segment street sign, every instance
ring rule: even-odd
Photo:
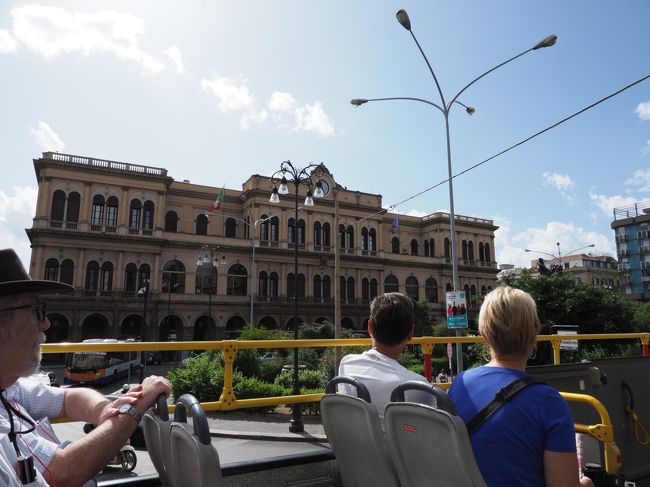
[[[578,339],[567,339],[569,340],[562,339],[560,343],[560,350],[577,351],[578,349]],[[577,336],[577,331],[573,330],[558,330],[557,334],[566,336],[567,335]]]
[[[447,325],[449,329],[464,329],[468,328],[467,309],[466,295],[464,291],[450,291],[446,293],[447,315]]]
[[[449,343],[447,345],[447,356],[450,361],[453,355],[453,350],[452,345],[453,344]]]

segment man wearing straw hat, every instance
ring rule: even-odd
[[[94,475],[108,463],[135,430],[141,416],[155,401],[159,394],[169,395],[171,390],[169,380],[151,375],[114,403],[95,390],[84,388],[55,388],[26,378],[38,370],[40,363],[40,346],[45,340],[44,331],[50,327],[44,303],[40,299],[40,294],[60,294],[73,292],[73,287],[59,282],[31,280],[13,249],[0,250],[0,485],[15,486],[25,485],[46,486],[80,486],[92,479]],[[97,429],[75,442],[60,443],[49,424],[48,418],[63,417],[95,424]]]

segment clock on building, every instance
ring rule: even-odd
[[[323,194],[326,195],[328,194],[330,189],[328,184],[327,181],[321,179],[321,180],[318,181],[320,184],[323,191]]]

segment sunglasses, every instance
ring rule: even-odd
[[[47,319],[46,310],[46,303],[42,302],[37,304],[27,305],[12,307],[4,308],[0,308],[0,312],[17,310],[22,309],[26,309],[30,308],[35,311],[37,317],[39,321],[43,321]]]

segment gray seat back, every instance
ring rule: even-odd
[[[459,417],[442,410],[419,404],[390,402],[387,406],[385,413],[385,426],[388,438],[388,446],[390,455],[398,473],[402,487],[419,487],[425,485],[435,485],[439,487],[486,487],[476,463],[464,422]]]
[[[218,485],[221,480],[221,471],[218,453],[212,444],[206,415],[198,400],[190,394],[184,394],[179,399],[176,406],[175,421],[171,423],[170,434],[171,473],[178,487],[183,486],[201,487]],[[187,419],[188,410],[192,419],[192,429],[188,428]]]
[[[322,423],[326,434],[335,453],[337,463],[344,487],[366,486],[379,487],[400,487],[397,475],[389,456],[385,436],[380,425],[376,408],[370,402],[370,396],[366,387],[360,382],[352,378],[339,376],[331,380],[326,387],[326,393],[320,401]],[[356,386],[358,397],[335,393],[340,382]]]
[[[170,425],[167,404],[165,396],[162,393],[157,399],[155,406],[147,411],[144,415],[142,420],[143,432],[148,453],[155,468],[159,475],[160,481],[163,487],[177,487],[168,469],[170,458],[170,452],[169,437]]]

